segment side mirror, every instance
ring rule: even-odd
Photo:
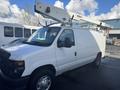
[[[64,42],[60,40],[58,40],[57,43],[57,47],[59,48],[64,47]]]
[[[65,47],[69,48],[72,47],[72,43],[70,39],[71,38],[65,38]]]
[[[70,39],[69,38],[65,38],[65,40],[64,41],[58,40],[57,45],[59,48],[63,47],[67,47],[68,48],[72,47],[72,43]]]

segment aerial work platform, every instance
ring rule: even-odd
[[[44,4],[37,0],[36,0],[35,7],[35,12],[36,12],[42,15],[43,17],[51,19],[63,24],[72,24],[72,20],[77,20],[78,21],[82,20],[86,22],[90,22],[89,23],[97,25],[99,27],[110,28],[112,27],[103,22],[96,20],[91,19],[85,16],[74,13],[69,12],[63,9],[53,6],[52,6],[48,4]]]

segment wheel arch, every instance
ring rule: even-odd
[[[102,56],[102,52],[98,52],[97,57],[98,55]]]
[[[52,71],[54,75],[56,74],[56,70],[54,66],[50,64],[46,65],[44,65],[37,68],[31,73],[31,77],[32,76],[36,73],[43,70],[48,70]]]

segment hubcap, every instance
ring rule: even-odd
[[[50,76],[46,76],[48,75],[41,77],[38,81],[36,86],[37,90],[49,90],[52,83],[51,80]]]

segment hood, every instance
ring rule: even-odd
[[[29,55],[34,54],[36,52],[40,51],[44,48],[46,47],[37,46],[25,44],[20,44],[22,45],[19,45],[11,47],[4,49],[7,51],[11,54],[10,59],[13,60],[18,60],[25,59],[23,58]]]

